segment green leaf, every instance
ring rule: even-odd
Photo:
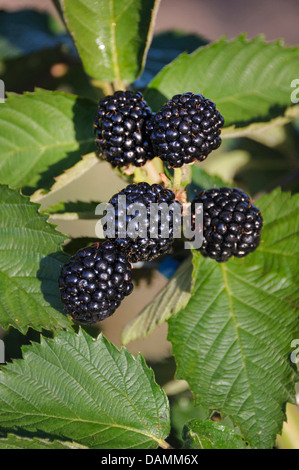
[[[33,188],[40,187],[48,189],[53,183],[53,178],[58,175],[81,159],[82,154],[88,153],[94,149],[93,120],[95,105],[90,101],[61,92],[52,92],[38,89],[33,93],[26,93],[22,95],[9,94],[5,106],[0,106],[0,182],[9,185],[14,188],[27,187],[27,192],[32,192]]]
[[[155,328],[167,320],[172,315],[176,313],[187,304],[190,297],[192,266],[191,258],[187,258],[177,270],[174,275],[168,283],[157,295],[154,300],[147,305],[136,318],[126,325],[122,333],[122,343],[125,345],[134,340],[145,337],[151,333]]]
[[[281,432],[285,411],[286,402],[294,400],[295,365],[290,362],[291,341],[299,335],[298,317],[299,249],[298,231],[299,217],[299,195],[292,196],[277,189],[269,195],[262,197],[257,204],[265,218],[261,244],[256,251],[243,259],[233,259],[220,264],[195,252],[194,257],[194,293],[185,309],[169,319],[169,337],[178,366],[177,378],[187,380],[195,396],[196,404],[215,410],[229,417],[252,447],[271,448],[274,444],[276,435]]]
[[[183,438],[185,441],[184,448],[189,449],[242,449],[246,448],[246,444],[240,435],[237,434],[234,430],[216,422],[209,420],[199,420],[193,419],[186,424],[183,430]]]
[[[159,5],[159,0],[90,0],[61,0],[67,25],[72,34],[87,73],[97,80],[115,82],[118,88],[122,88],[122,81],[130,83],[136,79],[143,69],[147,53],[151,40],[154,19]]]
[[[208,98],[213,100],[224,117],[226,126],[243,127],[254,121],[268,121],[273,118],[283,115],[287,107],[291,105],[290,96],[292,89],[290,85],[293,78],[297,77],[299,64],[299,47],[284,47],[281,42],[265,43],[262,36],[248,41],[243,35],[228,42],[224,37],[217,42],[198,49],[190,55],[184,53],[160,72],[150,84],[145,96],[154,111],[158,110],[165,102],[175,94],[190,91],[197,93],[202,93]]]
[[[12,434],[8,434],[7,438],[0,439],[0,449],[45,449],[43,450],[52,449],[85,449],[87,448],[77,443],[71,442],[65,442],[56,440],[52,441],[46,439],[42,439],[35,437],[31,439],[29,438],[22,437]]]
[[[0,263],[0,324],[5,330],[11,325],[24,333],[31,327],[39,331],[43,329],[68,328],[71,324],[69,318],[58,311],[61,307],[60,295],[57,282],[62,264],[66,262],[68,258],[61,250],[61,246],[66,237],[55,230],[53,226],[47,223],[47,216],[41,215],[38,211],[39,205],[31,203],[28,197],[22,195],[6,186],[0,186],[0,228],[1,232],[0,245],[1,254]]]
[[[8,364],[0,374],[0,426],[4,428],[21,428],[27,431],[40,431],[73,440],[92,448],[157,448],[169,432],[169,408],[167,398],[162,389],[156,384],[152,370],[147,367],[141,355],[135,358],[124,349],[119,350],[101,335],[95,340],[80,329],[78,335],[73,332],[59,331],[54,340],[41,337],[41,344],[34,343],[30,346],[23,348],[25,360],[17,360],[12,364]]]

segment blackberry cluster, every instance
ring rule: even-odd
[[[122,249],[110,241],[102,243],[97,243],[91,246],[80,250],[63,267],[58,281],[65,310],[71,315],[74,320],[85,323],[91,324],[104,319],[112,315],[125,296],[129,295],[133,289],[131,267]]]
[[[59,279],[62,300],[66,311],[77,321],[91,324],[111,316],[125,296],[133,291],[131,264],[141,261],[149,261],[169,251],[174,243],[175,229],[180,229],[182,208],[173,191],[160,185],[142,182],[129,185],[110,199],[104,222],[105,237],[111,239],[78,251],[62,269]],[[152,114],[140,92],[118,91],[112,96],[107,96],[100,101],[95,120],[96,141],[100,149],[106,153],[107,159],[115,168],[130,165],[141,166],[154,156],[158,156],[170,166],[175,168],[192,162],[204,160],[211,151],[218,148],[221,143],[220,135],[224,120],[212,101],[199,94],[188,93],[178,94],[168,101],[156,115]],[[203,244],[200,250],[202,254],[221,262],[227,261],[231,256],[242,257],[255,250],[259,244],[263,221],[260,211],[241,190],[224,187],[204,191],[191,202],[192,224],[194,231],[196,203],[203,203]]]
[[[189,164],[196,160],[203,161],[211,151],[217,149],[221,143],[220,135],[224,120],[212,101],[207,99],[202,94],[195,94],[188,92],[183,94],[178,94],[168,101],[157,114],[153,115],[152,119],[148,122],[147,127],[151,140],[155,156],[159,156],[164,161],[171,167],[180,167],[184,164]]]
[[[239,189],[223,187],[218,189],[213,189],[207,190],[196,196],[192,202],[192,210],[194,215],[195,203],[203,203],[203,244],[200,250],[203,255],[214,259],[219,262],[225,262],[232,256],[243,257],[256,249],[260,242],[260,236],[263,223],[262,216],[258,208],[251,203],[249,196]]]
[[[131,91],[116,91],[113,96],[107,96],[100,101],[95,118],[95,125],[96,141],[100,150],[105,152],[107,160],[115,167],[120,167],[132,164],[138,167],[143,166],[148,160],[153,158],[150,142],[147,135],[146,124],[151,116],[151,111],[140,92],[135,93]]]
[[[160,255],[169,251],[174,241],[173,232],[175,224],[180,224],[181,207],[181,203],[175,199],[175,194],[170,189],[166,189],[158,184],[149,185],[146,181],[136,184],[131,184],[112,197],[109,202],[114,208],[112,219],[110,220],[113,224],[114,235],[109,230],[108,225],[104,226],[105,236],[114,239],[118,245],[124,249],[127,255],[129,262],[149,261]],[[176,206],[176,210],[170,210],[166,221],[161,214],[160,210],[156,218],[157,223],[155,236],[150,231],[150,217],[151,203],[165,203],[168,207],[172,205]],[[139,215],[142,217],[142,211],[137,208],[133,215],[126,215],[125,225],[122,221],[121,212],[127,211],[131,204],[140,203],[145,210],[144,217],[140,222],[144,229],[144,234],[136,237],[134,231],[136,228],[140,230],[140,224],[135,225],[133,219]],[[126,196],[126,201],[123,206],[119,204],[119,196]],[[164,231],[168,232],[165,238]],[[107,214],[108,222],[110,216]],[[115,215],[115,224],[113,223]],[[124,229],[124,233],[120,232]]]

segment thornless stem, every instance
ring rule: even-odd
[[[145,164],[144,168],[146,171],[148,179],[148,181],[150,184],[159,183],[161,182],[161,178],[153,163],[153,161],[150,161]]]
[[[157,167],[157,161],[155,165],[154,162],[155,158],[153,161],[149,161],[141,168],[135,168],[134,173],[134,182],[139,182],[143,181],[149,183],[149,184],[160,183],[161,181],[160,173],[161,172],[157,171],[156,165]]]
[[[137,166],[134,171],[134,183],[138,183],[144,181],[144,177],[145,178],[141,168],[137,168]]]
[[[98,89],[101,90],[104,96],[113,95],[114,91],[112,84],[109,82],[105,82],[93,79],[92,82],[93,86]]]
[[[160,440],[158,441],[159,443],[159,447],[161,447],[163,449],[174,449],[174,447],[173,447],[164,440]]]
[[[181,186],[182,174],[182,169],[180,168],[175,168],[174,171],[173,183],[173,187],[174,191],[178,191],[179,190]]]

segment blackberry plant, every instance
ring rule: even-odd
[[[175,200],[175,195],[173,191],[165,188],[161,185],[157,184],[150,185],[144,181],[140,183],[129,185],[111,198],[109,202],[114,208],[115,223],[113,225],[114,239],[117,244],[123,248],[127,255],[128,260],[133,263],[144,261],[150,261],[154,259],[158,256],[169,252],[174,242],[174,226],[181,223],[181,205],[180,201]],[[140,226],[132,223],[137,214],[126,215],[126,221],[127,227],[122,227],[120,211],[127,213],[129,208],[134,204],[136,205],[135,212],[139,213],[138,204],[141,204],[145,209],[146,218],[140,221]],[[156,235],[151,235],[151,209],[154,204],[161,205],[161,209],[157,212]],[[119,203],[119,196],[124,196],[126,201],[123,208]],[[139,228],[144,228],[144,234],[136,236],[135,230]],[[170,210],[164,215],[162,204]],[[106,237],[113,238],[107,229],[106,228]],[[132,226],[130,229],[130,222]]]
[[[295,426],[283,426],[286,419],[296,423],[296,392],[299,329],[298,314],[299,256],[298,113],[296,81],[299,68],[299,48],[285,46],[282,41],[268,42],[261,36],[248,40],[244,34],[230,41],[224,38],[208,44],[196,35],[173,32],[157,34],[150,46],[160,0],[125,0],[116,3],[103,0],[67,0],[54,2],[64,20],[53,28],[54,19],[36,12],[0,12],[0,71],[8,92],[4,101],[0,95],[0,341],[5,347],[7,365],[0,365],[0,448],[129,449],[187,449],[190,454],[201,448],[284,448],[296,441]],[[165,321],[169,329],[162,348],[170,357],[158,357],[161,338],[154,330]],[[151,205],[165,204],[167,214],[157,211],[152,220]],[[189,249],[198,232],[203,233],[203,245]],[[112,212],[106,214],[101,203],[109,202]],[[152,332],[146,350],[141,340]],[[181,230],[181,237],[175,241],[175,229]],[[136,348],[147,356],[135,355]]]
[[[220,134],[224,121],[223,117],[216,108],[215,103],[201,95],[188,92],[183,94],[177,94],[165,104],[159,112],[154,115],[147,125],[153,147],[154,154],[161,157],[170,167],[181,167],[185,164],[193,163],[196,160],[201,161],[205,160],[210,153],[221,145],[221,141]]]
[[[98,243],[80,250],[63,266],[59,280],[59,286],[61,290],[61,295],[65,310],[71,315],[73,319],[83,323],[88,323],[92,324],[104,319],[112,315],[123,299],[132,292],[133,288],[132,280],[131,267],[122,249],[118,246],[108,241],[102,244]]]
[[[260,242],[260,238],[263,221],[261,214],[258,208],[254,206],[250,200],[249,196],[239,189],[223,187],[204,191],[195,197],[192,202],[193,212],[195,212],[195,204],[201,203],[203,207],[203,243],[201,249],[201,253],[212,258],[219,262],[227,261],[232,256],[243,257],[254,251],[258,246]]]
[[[107,159],[114,167],[120,167],[127,166],[131,164],[138,167],[142,166],[149,160],[153,158],[151,144],[146,129],[146,125],[151,116],[151,111],[140,92],[133,93],[132,91],[117,91],[111,96],[107,96],[100,101],[96,114],[95,121],[95,125],[96,141],[100,150],[104,151]]]

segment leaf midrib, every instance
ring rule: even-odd
[[[60,142],[55,144],[30,146],[31,147],[19,147],[15,150],[11,150],[7,152],[3,152],[5,156],[10,156],[11,154],[23,152],[30,151],[42,150],[44,152],[49,149],[50,149],[63,146],[72,146],[77,143],[80,145],[83,144],[92,142],[95,140],[92,138],[87,138],[89,139],[78,140],[76,139],[72,141]],[[4,160],[5,164],[6,160]],[[3,162],[2,165],[0,166],[3,166]]]
[[[89,424],[93,424],[101,426],[105,426],[109,428],[118,428],[123,429],[127,432],[131,432],[135,433],[140,434],[151,439],[155,441],[160,445],[164,441],[149,433],[123,425],[119,425],[115,423],[106,423],[98,421],[87,420],[80,418],[75,418],[61,417],[57,415],[53,415],[40,413],[38,415],[33,413],[23,412],[19,412],[15,410],[5,410],[5,414],[13,413],[17,415],[38,417],[42,418],[53,419],[62,420],[60,421],[80,422]],[[84,438],[89,437],[101,431],[98,430]],[[37,430],[36,423],[34,425],[30,425],[27,427],[33,427]],[[17,426],[13,426],[13,428],[17,428]],[[83,437],[79,440],[84,439]],[[0,414],[1,417],[1,411]]]
[[[236,317],[235,310],[234,312],[233,297],[229,285],[227,271],[225,266],[222,262],[221,267],[222,274],[226,293],[228,298],[229,306],[231,315],[234,325],[236,333],[236,336],[243,364],[243,368],[246,374],[247,380],[248,385],[250,390],[250,395],[252,399],[256,418],[257,414],[257,407],[255,401],[254,395],[252,391],[252,388],[247,367],[246,358],[239,333],[239,329],[238,324]],[[257,437],[259,441],[259,444],[261,444],[260,438],[257,433]],[[255,423],[257,424],[257,419],[255,419]],[[239,428],[243,436],[242,431],[239,426]]]
[[[114,72],[118,87],[121,82],[120,70],[119,66],[117,50],[116,39],[116,21],[114,9],[114,0],[109,0],[110,15],[111,31],[111,42],[110,40],[112,55]]]
[[[5,410],[5,414],[14,413],[18,415],[27,416],[32,416],[36,418],[40,418],[40,420],[45,418],[50,419],[57,419],[62,421],[79,422],[90,424],[95,424],[101,426],[105,426],[105,430],[108,428],[117,428],[125,430],[127,432],[133,432],[142,435],[155,441],[160,445],[163,441],[150,433],[146,432],[133,428],[124,425],[120,425],[116,423],[110,423],[98,421],[93,421],[89,419],[83,419],[78,417],[74,418],[62,417],[57,415],[53,415],[41,413],[38,409],[36,413],[22,412],[18,411],[14,409],[15,410]],[[27,400],[24,396],[18,393],[17,390],[10,388],[7,383],[2,383],[2,385],[17,394],[21,398]],[[93,433],[80,439],[85,439],[97,433],[102,432],[98,430]],[[37,421],[32,425],[28,426],[37,429]],[[62,367],[63,371],[68,373],[73,379],[77,381],[73,376]],[[28,378],[34,381],[36,380],[33,377]],[[53,393],[53,389],[47,389],[52,393]],[[41,385],[45,388],[45,383]],[[81,351],[75,350],[80,354]],[[82,386],[78,381],[77,383],[82,387]],[[61,398],[57,396],[58,399],[61,400]],[[65,401],[62,402],[66,405]],[[68,407],[71,412],[71,408]],[[14,429],[17,426],[13,426]],[[95,366],[92,364],[93,368]],[[101,409],[102,413],[104,411]],[[108,419],[110,417],[107,415]],[[1,417],[1,411],[0,414]]]

